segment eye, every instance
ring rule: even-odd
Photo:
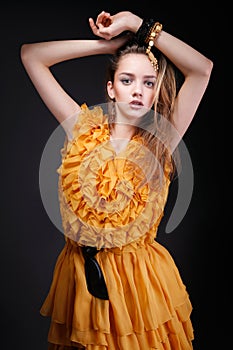
[[[121,82],[125,85],[129,85],[130,84],[132,80],[128,78],[125,78],[121,79]]]
[[[153,88],[155,86],[155,82],[153,81],[146,81],[145,84],[147,87]]]

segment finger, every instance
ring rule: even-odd
[[[97,35],[98,28],[96,26],[93,19],[91,18],[89,18],[89,24],[94,34]]]
[[[108,13],[104,11],[102,11],[101,14],[98,15],[96,22],[97,27],[104,26],[110,25],[109,24],[110,13]]]
[[[98,24],[102,22],[103,16],[104,18],[105,12],[103,11],[97,16],[96,21],[97,22],[95,22],[98,27]]]
[[[105,16],[108,17],[110,16],[110,13],[108,12],[103,11],[97,16],[97,20]]]
[[[102,22],[104,27],[107,27],[111,25],[112,21],[110,17],[106,17],[102,19],[104,20]]]
[[[96,26],[93,19],[91,18],[89,18],[89,23],[93,33],[97,36],[101,37],[107,40],[109,40],[109,35],[107,32],[107,34],[103,32],[101,32],[101,29]],[[102,26],[103,30],[105,27]]]

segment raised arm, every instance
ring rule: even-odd
[[[71,98],[51,73],[50,67],[58,63],[68,60],[86,56],[104,54],[109,54],[114,53],[115,50],[124,43],[125,39],[123,38],[119,38],[111,41],[101,40],[67,40],[44,42],[27,44],[23,44],[21,48],[21,56],[22,62],[31,80],[42,99],[46,105],[58,121],[62,123],[81,109],[78,103]]]
[[[213,62],[202,54],[187,44],[168,33],[163,29],[154,41],[154,45],[181,71],[184,77],[184,81],[180,89],[175,102],[174,111],[172,118],[173,123],[180,137],[182,137],[190,124],[200,103],[209,81],[213,65]],[[100,13],[96,20],[90,19],[90,25],[94,34],[109,40],[123,31],[129,31],[136,33],[142,24],[143,20],[139,17],[132,13],[127,11],[124,11],[112,16],[110,14],[103,12]]]
[[[207,58],[196,50],[182,41],[162,30],[162,31],[158,38],[155,42],[155,46],[172,61],[175,65],[182,73],[184,77],[184,81],[179,91],[175,102],[174,111],[172,118],[175,127],[181,137],[183,136],[191,122],[199,105],[208,84],[210,77],[213,65],[212,61]]]

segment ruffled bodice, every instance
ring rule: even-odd
[[[147,234],[154,237],[163,212],[167,197],[170,166],[167,162],[163,169],[159,169],[153,174],[149,160],[152,153],[143,144],[139,136],[134,136],[123,150],[117,154],[111,143],[109,129],[106,116],[103,114],[103,110],[98,106],[91,110],[84,105],[73,132],[73,140],[64,146],[62,164],[59,169],[60,179],[59,183],[60,201],[64,233],[68,237],[81,245],[95,246],[99,249],[102,248],[121,247],[130,243]]]

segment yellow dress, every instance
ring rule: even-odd
[[[50,290],[41,308],[41,315],[52,317],[48,338],[49,343],[54,344],[48,349],[61,350],[83,347],[88,350],[148,350],[152,349],[169,350],[192,350],[193,329],[190,318],[192,308],[188,294],[173,259],[168,251],[155,240],[157,229],[162,217],[167,198],[170,179],[171,164],[167,161],[164,167],[162,180],[150,175],[141,164],[145,164],[148,150],[143,147],[139,136],[133,137],[118,155],[111,144],[107,120],[100,106],[90,109],[84,104],[74,129],[72,141],[66,142],[62,151],[62,162],[59,170],[59,192],[61,213],[66,243],[57,260]],[[104,276],[110,300],[103,300],[95,297],[87,291],[84,267],[84,259],[80,247],[84,245],[97,247],[99,251],[96,257]]]

